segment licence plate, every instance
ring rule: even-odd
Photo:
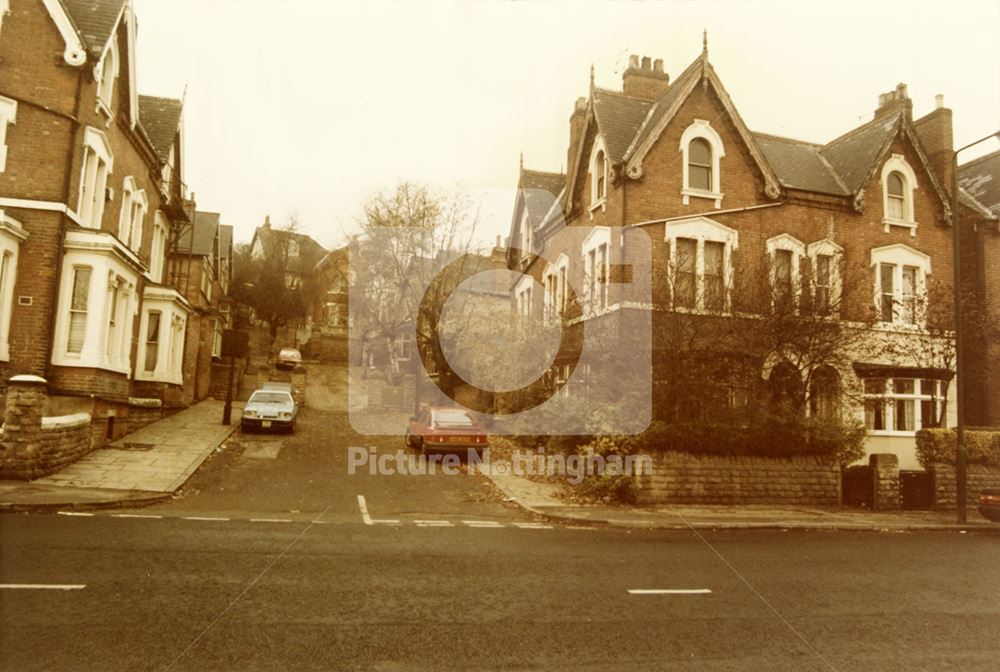
[[[451,436],[450,438],[449,436],[449,441],[453,443],[461,443],[465,441],[465,437],[459,436]]]
[[[272,423],[272,421],[266,420],[262,422],[262,426],[263,428],[267,428],[271,427]]]

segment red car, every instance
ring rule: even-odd
[[[449,450],[459,448],[472,448],[481,453],[489,444],[485,431],[462,409],[446,407],[426,407],[416,416],[411,417],[407,428],[405,440],[407,446],[422,450]]]

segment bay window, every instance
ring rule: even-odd
[[[877,433],[912,433],[922,428],[937,427],[943,410],[943,394],[945,382],[934,379],[898,378],[865,378],[864,383],[864,396],[865,426],[869,431]]]
[[[18,276],[18,263],[20,244],[28,237],[28,233],[19,222],[8,216],[0,209],[0,361],[9,361],[9,336],[14,304],[14,295],[15,283]]]

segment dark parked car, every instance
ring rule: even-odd
[[[488,439],[484,430],[462,409],[449,407],[427,407],[411,418],[406,431],[406,444],[410,447],[419,449],[423,452],[427,450],[450,450],[458,448],[473,448],[481,453],[488,445]]]
[[[241,426],[244,431],[251,429],[284,429],[290,432],[294,431],[295,423],[298,411],[298,407],[289,391],[260,389],[254,392],[244,407],[241,420]]]
[[[1000,522],[1000,490],[986,490],[981,493],[978,509],[981,514],[986,518],[994,522]]]

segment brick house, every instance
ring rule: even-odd
[[[843,413],[866,424],[868,453],[897,453],[902,468],[917,469],[914,434],[919,428],[952,421],[954,401],[953,338],[950,297],[953,273],[949,194],[952,166],[951,112],[942,105],[915,121],[905,84],[879,96],[874,119],[822,144],[748,130],[709,59],[707,48],[673,80],[658,61],[632,56],[619,92],[591,86],[588,97],[578,99],[570,116],[567,175],[522,170],[511,226],[507,267],[526,273],[513,289],[513,311],[537,317],[555,310],[570,328],[590,320],[612,320],[629,310],[651,310],[653,327],[653,417],[670,421],[687,415],[729,412],[756,403],[783,399],[789,389],[799,389],[802,414]],[[774,314],[807,315],[818,321],[836,321],[850,337],[850,349],[837,361],[814,365],[807,354],[790,347],[751,357],[713,351],[711,347],[680,361],[664,336],[679,319],[738,332],[737,320],[749,325]],[[651,306],[631,305],[619,272],[639,257],[652,259]],[[562,227],[594,227],[579,249],[560,249],[554,241]],[[683,370],[702,370],[705,389],[695,393],[676,383]]]
[[[309,275],[327,253],[325,249],[308,235],[292,231],[272,228],[268,215],[263,225],[256,228],[250,244],[251,258],[257,261],[268,261],[276,264],[284,271],[286,288],[293,289],[301,288]]]
[[[1000,378],[1000,150],[961,165],[958,170],[960,210],[963,221],[962,263],[963,281],[967,293],[975,298],[967,306],[965,315],[971,314],[962,338],[966,345],[966,422],[971,425],[1000,427],[1000,393],[997,382]]]
[[[233,228],[220,223],[220,213],[196,211],[190,225],[178,227],[175,243],[171,246],[168,261],[168,276],[171,285],[177,288],[186,299],[192,310],[189,318],[187,352],[183,369],[184,388],[196,401],[208,397],[211,386],[212,364],[220,359],[223,331],[232,326],[231,302],[227,296],[231,277]]]
[[[0,204],[0,382],[15,377],[43,386],[43,393],[16,397],[42,400],[44,415],[85,415],[91,426],[91,442],[81,450],[89,450],[159,416],[166,409],[186,404],[194,395],[182,371],[195,354],[187,330],[193,307],[167,275],[167,255],[181,225],[188,225],[193,204],[187,200],[182,170],[184,145],[181,101],[140,95],[136,88],[136,21],[131,0],[8,0],[0,13]],[[1,461],[5,475],[36,475],[54,467],[56,461],[5,459]]]

